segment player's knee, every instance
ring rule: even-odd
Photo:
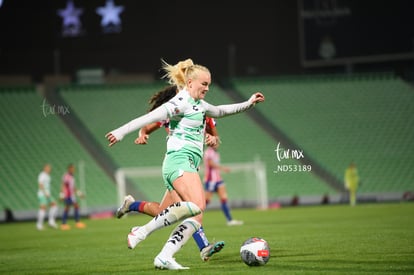
[[[204,210],[202,206],[201,207],[194,203],[190,201],[191,202],[185,202],[186,205],[189,211],[191,216],[195,216],[201,214]]]

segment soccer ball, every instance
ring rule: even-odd
[[[269,261],[270,255],[270,249],[267,241],[261,238],[257,237],[251,237],[244,242],[241,246],[240,251],[240,255],[242,260],[246,265],[251,266],[260,266],[264,265]]]

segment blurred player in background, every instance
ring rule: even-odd
[[[231,226],[236,225],[242,225],[244,221],[234,220],[232,217],[228,203],[228,197],[226,188],[222,177],[220,172],[230,172],[229,168],[220,164],[220,153],[218,152],[219,142],[215,144],[208,146],[204,153],[203,161],[205,169],[204,174],[204,181],[206,196],[206,205],[208,206],[215,192],[217,194],[220,200],[222,210],[225,216],[227,221],[227,225]]]
[[[345,171],[344,180],[345,184],[345,188],[349,191],[349,202],[351,206],[355,206],[356,204],[356,194],[359,184],[359,177],[357,168],[354,162],[351,162],[350,164]]]
[[[45,164],[42,171],[38,174],[38,190],[37,194],[39,202],[39,209],[37,219],[37,223],[36,225],[38,230],[42,230],[44,221],[46,214],[47,207],[49,207],[48,220],[48,225],[54,228],[58,228],[55,220],[57,215],[58,209],[56,201],[52,195],[51,190],[51,178],[50,174],[52,168],[50,164]]]
[[[69,164],[67,168],[67,172],[63,175],[62,180],[62,186],[61,190],[60,197],[63,201],[65,206],[62,218],[61,230],[69,230],[71,227],[67,223],[68,214],[71,206],[73,206],[74,210],[74,217],[76,224],[74,225],[78,228],[84,228],[87,226],[80,221],[79,205],[77,201],[77,197],[83,198],[83,193],[76,188],[74,175],[75,171],[75,167],[73,164]]]

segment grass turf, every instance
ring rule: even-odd
[[[196,244],[191,239],[176,255],[177,262],[192,269],[180,271],[156,271],[153,266],[153,259],[159,251],[173,228],[171,227],[155,232],[133,250],[127,249],[126,236],[130,227],[144,223],[150,218],[141,214],[132,214],[122,219],[84,220],[87,225],[86,229],[73,229],[69,231],[63,231],[47,228],[42,231],[36,231],[34,222],[25,222],[0,225],[0,274],[152,274],[160,272],[179,272],[191,274],[300,274],[414,274],[414,203],[397,203],[393,204],[363,204],[352,207],[345,205],[288,207],[275,210],[262,211],[249,209],[232,209],[233,218],[245,220],[244,226],[230,227],[226,226],[223,214],[218,210],[207,210],[204,219],[205,231],[210,240],[223,240],[227,243],[223,250],[208,262],[201,262]],[[262,237],[268,241],[271,249],[271,258],[265,266],[257,267],[249,267],[240,260],[239,250],[242,242],[252,236]]]

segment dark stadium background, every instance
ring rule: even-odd
[[[103,34],[100,28],[100,17],[95,11],[96,7],[105,5],[105,0],[73,1],[75,7],[84,9],[81,17],[83,34],[78,37],[61,37],[62,19],[57,14],[57,10],[65,8],[67,0],[30,1],[26,0],[3,0],[0,9],[0,75],[30,75],[35,82],[41,82],[47,74],[68,74],[74,77],[77,70],[91,67],[104,69],[105,74],[148,73],[157,77],[161,58],[173,62],[189,57],[209,67],[216,77],[255,75],[269,75],[351,71],[393,70],[407,77],[411,77],[413,68],[414,20],[411,14],[414,4],[410,1],[303,0],[297,1],[228,1],[197,2],[184,0],[180,1],[150,1],[116,0],[114,4],[124,6],[125,10],[121,13],[122,31],[116,34]],[[321,60],[316,51],[323,35],[329,35],[333,38],[337,51],[336,62],[311,62]],[[306,17],[302,10],[314,15]]]

